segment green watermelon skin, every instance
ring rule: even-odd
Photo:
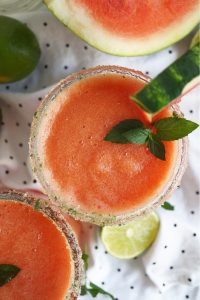
[[[158,112],[173,101],[180,96],[186,85],[199,75],[200,51],[200,44],[198,44],[190,49],[183,55],[153,80],[142,90],[131,98],[136,103],[144,110],[149,113],[154,114]],[[195,85],[199,84],[195,81]]]
[[[121,27],[117,25],[120,21],[123,14],[118,16],[122,9],[124,9],[124,14],[128,20],[130,19],[134,26],[133,18],[126,13],[126,3],[133,3],[133,1],[103,0],[97,0],[93,1],[85,0],[69,0],[65,1],[61,0],[44,0],[44,1],[50,10],[61,22],[82,39],[92,46],[104,52],[115,55],[124,56],[133,56],[144,55],[152,53],[162,49],[176,42],[184,37],[198,24],[200,19],[199,8],[199,0],[193,0],[190,1],[186,0],[174,1],[176,0],[168,0],[172,8],[175,3],[179,3],[179,7],[185,7],[184,14],[182,15],[173,11],[173,18],[163,29],[162,24],[157,23],[158,16],[160,16],[160,20],[165,19],[165,15],[167,11],[170,11],[171,7],[166,7],[165,11],[159,11],[155,4],[150,12],[152,20],[155,20],[153,29],[149,24],[149,30],[147,21],[148,11],[143,14],[140,24],[136,24],[139,28],[131,34],[129,27],[127,31],[123,30],[123,22],[121,21]],[[140,7],[141,3],[151,3],[147,0],[136,0],[134,2]],[[116,6],[115,15],[113,15],[113,9],[110,17],[109,13],[110,11],[108,4],[110,5],[110,9]],[[113,25],[108,23],[109,18],[113,19]],[[103,5],[103,10],[98,12]],[[104,25],[104,18],[107,17],[106,21]],[[146,24],[144,29],[142,23]],[[120,5],[124,5],[120,10]],[[104,16],[102,18],[102,12],[104,12]],[[158,3],[164,3],[162,0]],[[126,20],[126,27],[128,22]],[[155,12],[153,11],[155,6]],[[156,31],[156,25],[158,28]]]

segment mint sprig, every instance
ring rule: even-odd
[[[125,144],[129,142],[128,141],[124,135],[122,134],[125,133],[129,130],[132,129],[144,128],[144,124],[139,120],[135,119],[127,119],[120,122],[114,127],[111,129],[109,133],[105,136],[104,140],[109,141],[115,143]]]
[[[137,128],[139,129],[132,129],[124,133],[123,136],[129,141],[127,142],[138,144],[144,144],[147,140],[151,132],[151,129],[141,128]]]
[[[168,117],[170,118],[165,118],[161,119],[156,122],[155,122],[154,126],[156,129],[156,134],[159,139],[166,141],[171,141],[176,140],[182,138],[186,136],[198,127],[199,125],[189,120],[182,118],[172,117]]]
[[[103,289],[92,282],[89,282],[89,286],[87,286],[86,282],[85,284],[81,286],[81,294],[79,295],[83,296],[89,294],[93,297],[95,297],[100,294],[103,295],[109,296],[112,300],[115,300],[115,297],[111,294]],[[88,264],[89,256],[87,253],[83,253],[82,256],[82,260],[83,258],[85,272],[86,272],[88,268]],[[86,278],[86,273],[85,276]]]
[[[11,281],[19,272],[20,270],[20,268],[14,265],[8,264],[0,264],[0,287]]]
[[[151,133],[148,137],[147,144],[147,146],[152,154],[161,160],[165,160],[166,159],[165,156],[165,147],[161,140],[154,134]]]
[[[105,136],[104,140],[109,141],[113,143],[118,143],[125,144],[129,143],[138,144],[145,144],[153,155],[162,160],[165,160],[165,147],[162,141],[172,141],[177,140],[186,136],[198,127],[199,125],[189,120],[187,120],[181,117],[177,117],[177,114],[172,117],[164,118],[157,121],[151,124],[151,128],[147,128],[140,120],[134,119],[123,120],[111,129],[109,133]],[[155,134],[153,130],[153,126],[156,132]]]

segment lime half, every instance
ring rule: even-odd
[[[141,217],[125,225],[117,226],[107,226],[103,227],[101,234],[101,239],[107,250],[110,254],[118,258],[125,259],[132,258],[139,255],[150,246],[155,239],[157,235],[159,228],[159,219],[158,215],[154,212],[149,214]]]
[[[7,83],[17,81],[24,78],[32,72],[36,66],[39,60],[41,51],[40,50],[39,44],[35,35],[26,25],[15,19],[6,16],[0,15],[0,83]]]

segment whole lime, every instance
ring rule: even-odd
[[[25,77],[33,71],[37,64],[39,60],[40,54],[40,48],[37,40],[33,32],[24,24],[15,19],[5,16],[0,16],[0,83],[4,83],[13,82],[21,79]]]

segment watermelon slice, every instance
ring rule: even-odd
[[[198,85],[200,84],[199,79],[199,72],[200,44],[198,44],[190,49],[183,55],[177,60],[169,66],[147,85],[143,89],[133,96],[131,98],[134,102],[138,104],[142,109],[151,114],[154,114],[158,112],[168,105],[173,101],[174,103],[180,100],[180,95],[182,96]]]
[[[48,7],[58,19],[72,30],[76,34],[91,45],[98,49],[111,54],[124,56],[145,55],[157,51],[174,43],[182,38],[186,35],[198,24],[200,15],[199,12],[199,0],[166,0],[157,0],[153,1],[145,0],[90,0],[44,0]]]

